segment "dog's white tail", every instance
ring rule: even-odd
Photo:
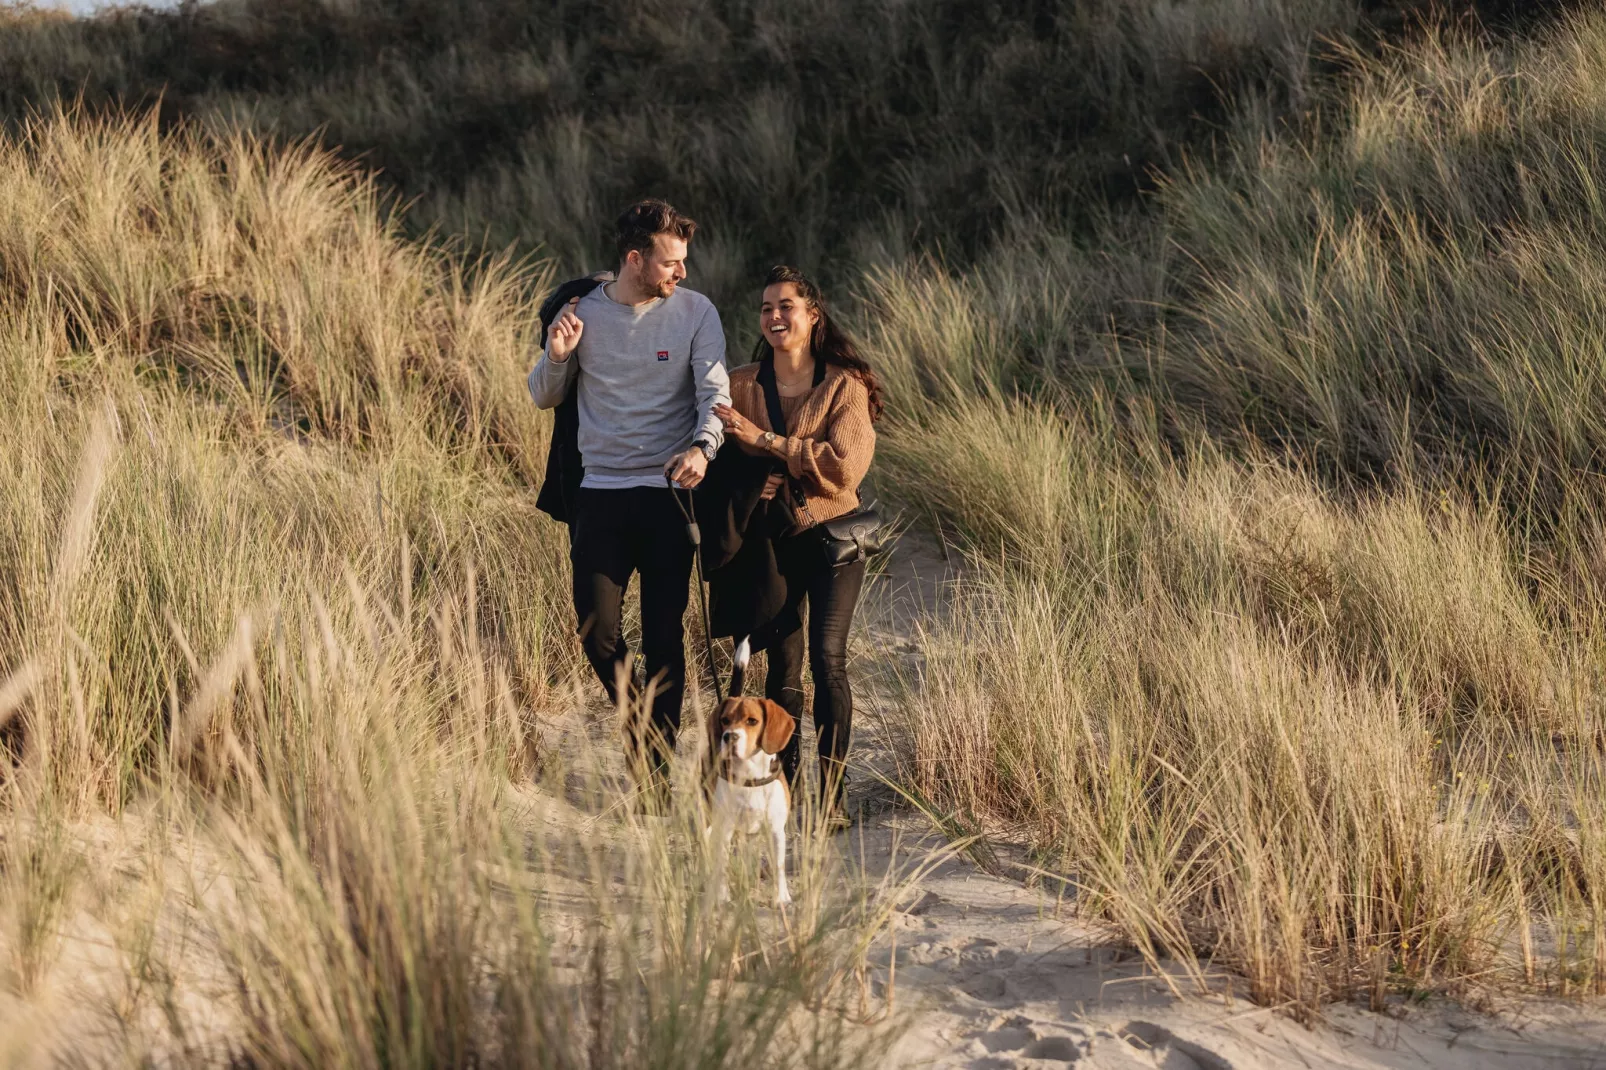
[[[740,696],[742,692],[746,668],[750,658],[750,645],[748,637],[744,636],[736,645],[733,655],[733,666],[729,692],[730,696]]]

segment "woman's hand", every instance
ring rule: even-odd
[[[729,405],[715,405],[713,411],[722,422],[726,435],[734,439],[742,445],[751,448],[756,448],[762,433],[754,423],[743,416]]]
[[[784,476],[778,473],[771,473],[766,479],[764,487],[759,497],[763,501],[773,500],[785,481]]]

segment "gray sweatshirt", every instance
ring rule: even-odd
[[[538,407],[557,407],[578,376],[579,447],[584,467],[582,486],[607,489],[640,486],[665,486],[663,465],[697,438],[709,439],[716,448],[723,442],[723,427],[712,407],[730,402],[723,330],[715,307],[705,296],[679,286],[670,297],[633,307],[614,302],[600,285],[580,300],[575,312],[585,325],[580,341],[568,360],[557,364],[543,353],[528,377],[528,388]]]

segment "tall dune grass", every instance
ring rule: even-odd
[[[75,123],[57,115],[0,148],[0,262],[7,266],[0,318],[0,363],[14,401],[5,427],[7,512],[17,518],[0,549],[11,590],[0,631],[19,661],[52,628],[68,630],[106,668],[85,678],[91,700],[111,713],[91,726],[98,765],[114,798],[145,761],[175,684],[182,689],[193,670],[172,664],[182,644],[215,651],[246,607],[304,593],[285,588],[290,575],[328,593],[381,576],[419,604],[477,569],[480,623],[498,643],[521,694],[538,702],[568,664],[561,533],[540,525],[522,487],[544,459],[543,417],[520,398],[529,324],[521,287],[541,284],[495,264],[471,281],[442,254],[399,242],[377,213],[372,186],[310,151],[273,155],[241,138],[161,137],[150,122]],[[116,464],[97,469],[95,488],[74,490],[75,452],[91,421],[126,444]],[[396,573],[398,545],[414,557],[410,573]],[[74,496],[97,502],[95,516],[78,516]],[[49,517],[73,515],[74,533],[55,529]]]
[[[162,135],[150,119],[105,121],[53,114],[0,144],[0,380],[6,384],[0,573],[0,1026],[41,1060],[281,1066],[836,1066],[872,1064],[883,1040],[862,970],[866,948],[888,919],[895,887],[861,888],[822,841],[800,836],[794,855],[799,903],[779,919],[747,877],[734,904],[715,904],[695,810],[645,822],[615,806],[629,791],[604,759],[616,736],[605,722],[593,749],[567,720],[580,693],[563,530],[534,509],[530,479],[544,461],[545,420],[520,394],[542,271],[489,262],[470,271],[441,250],[401,241],[368,181],[311,149],[270,150],[244,136]]]
[[[606,220],[638,196],[663,195],[706,224],[690,262],[693,284],[721,300],[735,298],[774,261],[798,262],[849,283],[866,257],[900,260],[911,249],[967,256],[986,248],[1000,223],[1038,212],[1076,222],[1099,215],[1105,197],[1125,202],[1230,122],[1259,123],[1305,105],[1321,79],[1311,60],[1322,39],[1358,31],[1374,17],[1391,25],[1414,6],[1338,0],[1210,0],[1183,6],[1160,0],[1110,0],[982,5],[960,0],[891,5],[870,0],[831,0],[802,7],[765,0],[464,1],[448,5],[412,0],[250,0],[163,13],[129,13],[78,23],[13,16],[0,37],[0,115],[82,98],[91,108],[161,106],[167,116],[248,126],[257,134],[295,140],[315,135],[376,171],[408,204],[418,233],[438,228],[492,248],[540,249],[573,273],[606,265]]]
[[[1591,13],[1509,42],[1433,31],[1393,49],[1332,48],[1314,77],[1312,37],[1360,24],[1349,4],[1206,4],[1219,20],[1149,3],[1053,6],[1045,29],[1016,10],[827,5],[812,25],[765,5],[635,6],[604,55],[580,32],[542,50],[385,59],[364,30],[515,42],[526,18],[488,4],[236,7],[15,31],[4,90],[14,105],[95,73],[94,102],[144,91],[144,68],[201,39],[218,46],[174,68],[170,106],[222,131],[38,117],[0,146],[0,369],[17,398],[0,433],[9,526],[0,526],[0,719],[7,721],[6,935],[11,987],[37,1002],[59,976],[63,920],[100,885],[86,828],[109,809],[150,853],[117,932],[123,989],[103,995],[128,1049],[298,1065],[457,1062],[684,1065],[700,1058],[828,1066],[859,1055],[840,1012],[885,900],[841,894],[825,853],[805,847],[809,906],[784,933],[756,910],[702,913],[700,855],[679,829],[546,809],[573,764],[542,719],[577,675],[558,533],[529,507],[545,424],[520,395],[543,270],[403,242],[380,185],[317,151],[227,132],[224,116],[291,139],[318,125],[422,199],[414,217],[479,242],[539,242],[568,268],[593,265],[611,197],[665,192],[713,223],[698,240],[699,285],[727,298],[770,256],[800,254],[857,285],[848,306],[893,398],[878,454],[883,482],[968,545],[972,567],[948,614],[930,624],[907,699],[908,775],[927,797],[1018,834],[1149,957],[1177,959],[1201,982],[1230,970],[1257,1000],[1314,1017],[1327,1000],[1522,986],[1569,994],[1606,992],[1606,813],[1601,804],[1602,499],[1598,477],[1599,102],[1606,23]],[[239,68],[258,82],[213,81],[213,62],[284,44]],[[477,130],[484,156],[458,156],[446,130]],[[1194,78],[1233,71],[1229,92],[1202,95]],[[202,952],[174,953],[185,924],[204,934]],[[553,773],[545,795],[524,787],[532,767]],[[663,79],[645,107],[641,71]]]
[[[1177,956],[1200,976],[1222,967],[1246,977],[1254,999],[1312,1014],[1328,999],[1437,986],[1458,994],[1531,976],[1565,992],[1595,987],[1596,968],[1554,958],[1523,961],[1517,918],[1548,915],[1548,938],[1582,937],[1590,956],[1600,945],[1591,905],[1579,896],[1599,879],[1576,792],[1599,777],[1598,625],[1558,627],[1538,612],[1513,545],[1490,512],[1404,493],[1353,504],[1334,503],[1311,478],[1268,460],[1252,467],[1201,454],[1186,467],[1133,462],[1141,477],[1106,469],[1100,482],[1061,484],[1067,442],[1088,432],[1051,429],[1029,415],[1011,427],[1038,427],[1036,452],[988,438],[975,422],[972,480],[954,487],[952,458],[942,505],[1028,546],[973,557],[974,574],[948,619],[927,635],[910,775],[936,800],[1014,827],[1150,956]],[[981,486],[1055,485],[1082,504],[1046,523],[1039,511],[990,512],[966,491]]]
[[[1315,99],[1303,120],[1269,136],[1252,129],[1222,141],[1213,162],[1196,161],[1165,176],[1149,213],[1110,213],[1091,242],[1038,217],[1019,220],[972,262],[945,265],[920,259],[875,272],[864,287],[866,328],[894,368],[907,409],[941,393],[934,381],[1050,394],[1067,389],[1149,397],[1172,443],[1199,429],[1222,441],[1265,444],[1294,453],[1334,482],[1494,478],[1509,506],[1543,520],[1578,506],[1579,472],[1598,473],[1601,444],[1596,278],[1601,265],[1598,173],[1603,144],[1599,113],[1603,23],[1580,14],[1530,38],[1497,42],[1441,27],[1379,55],[1347,51],[1343,80]]]
[[[920,266],[879,276],[868,292],[889,376],[905,401],[880,457],[920,505],[971,545],[972,580],[926,639],[910,774],[930,797],[1016,829],[1152,959],[1175,955],[1201,980],[1214,968],[1244,976],[1255,999],[1315,1015],[1325,1000],[1529,984],[1571,995],[1606,991],[1606,919],[1598,836],[1602,749],[1599,424],[1590,376],[1597,317],[1588,279],[1605,254],[1592,213],[1601,20],[1592,15],[1509,51],[1441,35],[1358,67],[1319,128],[1241,147],[1229,167],[1176,177],[1161,196],[1165,240],[1174,243],[1153,307],[1121,313],[1144,290],[1092,285],[1065,299],[1093,268],[1025,245],[949,277]],[[1061,335],[1086,342],[1061,353],[1033,342],[1057,316]],[[1118,317],[1102,335],[1085,312]]]

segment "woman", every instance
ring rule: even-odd
[[[789,505],[789,521],[774,539],[775,562],[784,580],[789,609],[807,609],[807,661],[815,689],[813,712],[820,766],[821,812],[828,828],[846,828],[850,822],[842,805],[852,718],[852,697],[846,670],[846,648],[852,617],[866,575],[864,561],[833,567],[824,556],[821,523],[851,512],[859,506],[858,488],[871,463],[875,442],[873,424],[884,410],[880,384],[850,339],[831,318],[817,287],[795,268],[777,266],[766,277],[760,310],[760,338],[751,364],[730,372],[731,406],[716,406],[728,437],[749,454],[773,459],[776,469],[763,488],[762,497]],[[795,626],[769,643],[766,696],[778,702],[802,724],[805,630],[799,614],[790,614]],[[800,766],[801,732],[795,733],[780,757],[795,800]],[[785,426],[772,425],[763,381],[771,374]]]

